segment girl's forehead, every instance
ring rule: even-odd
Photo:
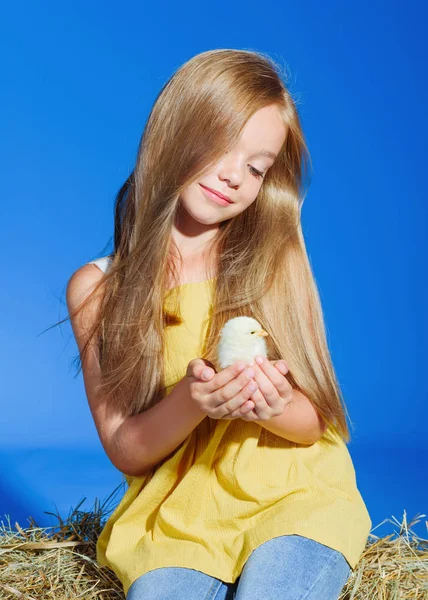
[[[282,147],[285,140],[287,129],[282,116],[277,106],[271,105],[260,109],[253,114],[244,126],[239,140],[235,148],[249,153],[253,156],[259,154],[268,158],[273,161],[277,156]]]

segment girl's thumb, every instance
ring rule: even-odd
[[[208,367],[205,367],[202,372],[202,379],[207,380],[208,380],[211,378],[212,374],[212,369]]]

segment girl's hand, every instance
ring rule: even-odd
[[[254,402],[255,408],[241,415],[236,409],[221,418],[226,419],[233,419],[238,417],[248,421],[264,420],[268,420],[273,417],[282,414],[287,404],[292,401],[292,395],[293,389],[285,376],[289,370],[284,361],[270,361],[261,356],[263,362],[259,365],[256,360],[254,366],[255,374],[254,378],[259,388],[250,396],[250,400]]]
[[[246,367],[246,361],[239,361],[217,373],[213,365],[209,361],[199,358],[190,361],[188,365],[185,380],[188,384],[191,399],[199,408],[203,412],[213,419],[222,419],[226,415],[234,413],[233,419],[241,417],[254,408],[255,404],[248,400],[257,387],[253,378],[255,367]],[[207,376],[203,377],[206,371]]]

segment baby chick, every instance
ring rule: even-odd
[[[239,316],[228,320],[220,331],[220,340],[217,346],[217,354],[219,367],[222,369],[227,367],[239,360],[247,361],[253,359],[259,354],[267,358],[267,347],[264,338],[268,333],[262,329],[258,321],[251,317],[243,316]]]

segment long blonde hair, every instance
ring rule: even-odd
[[[102,286],[102,297],[97,321],[80,356],[80,367],[93,335],[99,346],[101,381],[99,391],[118,409],[129,416],[142,412],[162,399],[165,393],[163,366],[164,347],[163,327],[174,322],[174,315],[166,315],[163,306],[167,280],[179,281],[172,257],[181,255],[171,240],[171,230],[180,208],[179,196],[188,185],[200,179],[236,143],[247,120],[262,107],[275,104],[281,112],[288,134],[277,159],[265,176],[258,196],[248,208],[233,218],[221,223],[213,243],[216,259],[216,282],[213,293],[213,309],[203,357],[216,364],[215,350],[220,329],[227,320],[238,315],[253,315],[270,335],[266,338],[270,360],[284,358],[289,368],[287,377],[291,385],[309,398],[327,424],[333,426],[347,443],[350,438],[345,416],[346,409],[330,357],[319,294],[312,272],[301,228],[301,213],[310,161],[295,103],[285,85],[281,68],[268,56],[259,52],[230,49],[215,49],[198,54],[179,68],[162,88],[153,106],[140,141],[134,170],[118,192],[115,205],[114,250],[110,267],[93,292]],[[78,311],[89,301],[89,296]]]

